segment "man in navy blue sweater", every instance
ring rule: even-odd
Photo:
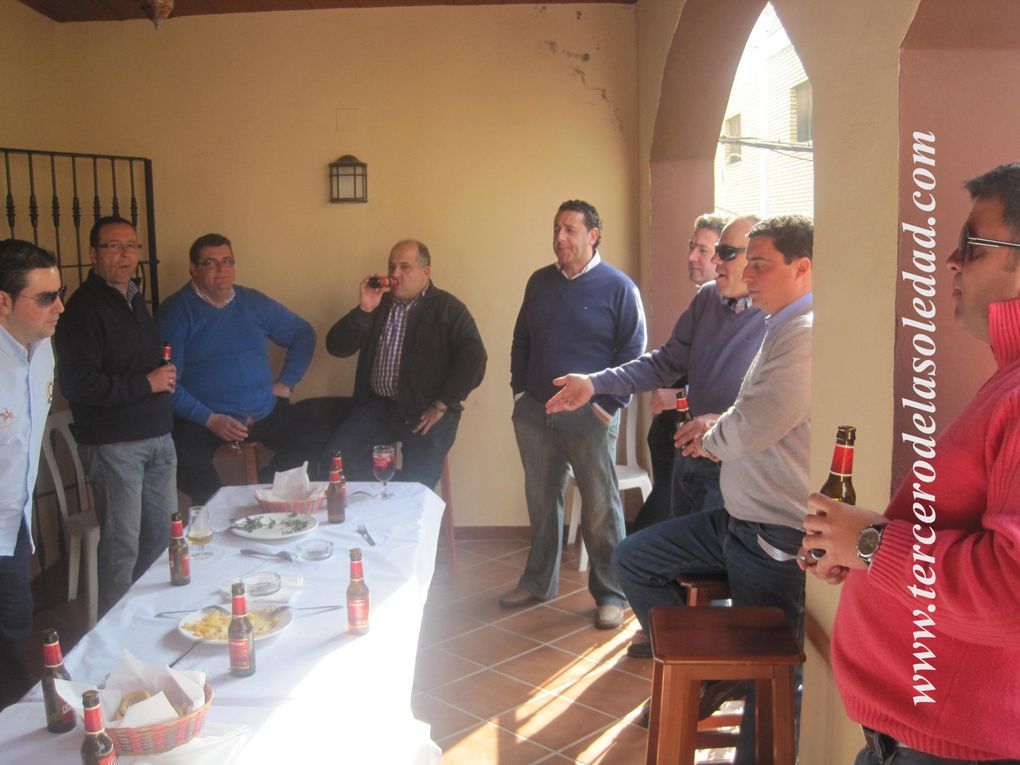
[[[614,465],[620,408],[627,405],[630,396],[595,396],[590,405],[575,411],[545,415],[545,403],[556,391],[552,380],[570,371],[592,372],[628,362],[643,353],[646,339],[644,315],[638,291],[631,279],[603,261],[597,249],[601,239],[601,221],[595,207],[583,201],[572,200],[561,204],[553,224],[553,247],[557,262],[536,271],[529,280],[515,327],[511,353],[511,386],[514,396],[513,422],[525,475],[525,490],[531,528],[531,549],[519,586],[501,596],[501,606],[512,608],[551,598],[557,594],[562,541],[564,492],[568,469],[572,469],[582,498],[581,532],[592,563],[588,586],[598,608],[595,626],[606,629],[620,626],[625,597],[610,564],[611,551],[624,536],[623,515]]]

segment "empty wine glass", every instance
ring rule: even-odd
[[[189,519],[188,536],[188,541],[191,546],[199,548],[197,552],[191,552],[191,559],[203,559],[211,557],[212,553],[205,550],[205,545],[212,541],[213,531],[210,524],[206,507],[202,505],[189,508],[188,515]]]
[[[235,453],[240,453],[242,450],[242,441],[236,440],[231,443],[231,447]],[[252,415],[244,415],[244,426],[250,431],[252,425],[254,421]]]
[[[380,499],[388,499],[394,495],[387,491],[386,484],[393,477],[395,470],[395,449],[393,444],[388,445],[378,445],[373,447],[373,473],[375,477],[382,485],[382,492],[378,495]]]

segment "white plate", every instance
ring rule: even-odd
[[[315,529],[318,525],[317,519],[313,515],[283,512],[255,514],[233,520],[230,529],[236,534],[242,537],[256,540],[265,541],[288,539],[306,534]],[[262,526],[249,531],[241,527],[245,524],[254,524],[261,521]]]
[[[283,609],[274,618],[275,622],[269,630],[261,633],[256,632],[255,637],[256,641],[278,634],[288,627],[293,622],[294,616],[293,610]],[[201,636],[186,629],[185,625],[200,621],[206,613],[205,609],[200,609],[185,615],[178,624],[178,630],[181,635],[192,640],[203,640]],[[249,609],[249,614],[259,613],[265,615],[279,605],[268,605]],[[228,639],[208,638],[206,642],[213,645],[228,645]]]

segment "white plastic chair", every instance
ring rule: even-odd
[[[625,439],[625,462],[614,464],[621,495],[625,490],[640,489],[643,501],[646,501],[652,490],[652,483],[649,473],[636,462],[636,424],[638,419],[632,406],[621,410],[621,431]],[[582,505],[581,497],[572,470],[569,475],[566,493],[567,505],[569,509],[569,529],[567,543],[572,545],[577,540],[578,528],[580,522]],[[588,567],[588,555],[582,538],[580,545],[578,571],[585,571]]]
[[[50,414],[43,440],[42,453],[52,480],[67,540],[69,563],[68,586],[68,600],[76,600],[83,545],[85,550],[86,587],[90,629],[96,623],[98,606],[98,549],[100,530],[93,506],[92,497],[70,428],[72,420],[70,410],[64,410]],[[73,463],[80,504],[79,511],[71,515],[64,487],[65,483],[61,474],[54,447],[55,433],[63,438]]]

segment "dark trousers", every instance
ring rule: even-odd
[[[33,683],[26,664],[23,645],[32,628],[33,600],[29,581],[30,533],[27,524],[23,521],[20,527],[13,556],[0,556],[0,709],[19,700]]]
[[[319,463],[328,433],[328,425],[310,418],[284,398],[277,398],[276,405],[270,414],[249,426],[249,440],[259,441],[275,452],[270,464],[260,476],[260,481],[271,482],[273,473],[297,467],[307,460],[309,464],[309,476],[315,480],[324,476]],[[177,485],[180,491],[190,496],[194,504],[204,504],[220,487],[222,483],[213,465],[213,455],[225,442],[203,425],[175,417],[173,437],[177,455]]]
[[[895,748],[886,753],[880,753],[864,748],[858,754],[855,760],[855,765],[1020,765],[1020,760],[1013,759],[988,761],[967,760],[943,758],[921,752],[911,749]]]
[[[676,451],[673,438],[675,430],[676,416],[675,411],[665,411],[654,417],[647,435],[653,482],[653,488],[634,520],[629,533],[633,533],[661,521],[674,517],[671,507],[671,499],[674,458]]]
[[[396,401],[372,396],[369,401],[356,407],[329,438],[326,455],[331,457],[334,451],[340,450],[347,480],[372,481],[372,451],[374,446],[401,442],[402,468],[392,480],[406,482],[418,482],[431,489],[439,482],[445,458],[455,439],[461,413],[450,410],[424,435],[412,433],[418,421],[405,422],[400,413]]]

